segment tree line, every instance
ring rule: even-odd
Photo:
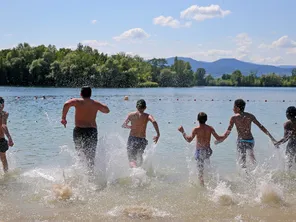
[[[139,56],[131,56],[124,53],[120,53],[113,55],[109,55],[101,53],[97,50],[79,43],[76,49],[62,48],[58,49],[53,45],[47,45],[31,46],[27,43],[23,43],[11,49],[4,49],[0,51],[0,85],[5,86],[46,86],[69,87],[79,87],[82,85],[89,85],[93,87],[127,88],[132,87],[181,87],[204,86],[296,86],[296,69],[292,69],[292,75],[288,76],[281,76],[274,73],[258,76],[254,73],[244,76],[238,69],[230,74],[225,74],[218,78],[214,78],[211,74],[208,74],[204,68],[199,68],[195,71],[193,71],[190,63],[180,60],[176,57],[173,65],[169,66],[164,58],[156,58],[146,61]]]

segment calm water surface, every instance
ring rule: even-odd
[[[149,89],[93,89],[93,98],[107,104],[112,112],[108,114],[99,114],[97,120],[100,139],[97,154],[96,177],[91,179],[85,174],[83,165],[77,160],[72,139],[73,121],[73,108],[68,115],[68,125],[66,129],[60,124],[62,105],[68,99],[79,96],[79,89],[59,88],[30,88],[0,87],[0,95],[6,99],[6,110],[10,113],[9,126],[16,145],[8,151],[10,173],[5,176],[0,170],[0,221],[137,221],[144,218],[153,221],[293,221],[296,217],[296,176],[295,172],[285,173],[285,165],[284,146],[276,150],[267,137],[254,125],[253,132],[256,143],[255,152],[258,162],[257,166],[250,166],[248,175],[240,171],[236,163],[236,135],[235,128],[230,137],[223,143],[216,146],[212,144],[213,152],[210,165],[207,167],[206,188],[200,188],[197,182],[195,162],[193,158],[194,142],[188,145],[177,130],[178,126],[183,125],[188,134],[195,125],[197,113],[202,111],[208,113],[208,124],[213,126],[220,135],[226,130],[232,113],[233,101],[239,97],[247,101],[246,111],[254,113],[259,121],[279,140],[283,134],[286,107],[295,104],[296,89],[288,88],[163,88]],[[151,123],[148,127],[147,138],[149,140],[143,169],[129,170],[125,146],[129,131],[120,127],[128,113],[135,110],[136,101],[142,97],[147,103],[147,112],[152,114],[159,123],[161,134],[159,142],[156,146],[152,144],[152,139],[155,134]],[[69,200],[58,200],[52,191],[54,184],[68,184],[73,193]],[[128,101],[122,100],[125,95],[130,96]],[[36,101],[33,96],[39,96]],[[40,96],[46,96],[45,100]]]

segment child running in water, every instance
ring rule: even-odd
[[[277,146],[278,146],[288,141],[288,143],[286,147],[286,153],[288,165],[289,170],[292,166],[293,162],[295,162],[296,160],[296,108],[293,106],[291,106],[287,108],[286,112],[286,116],[288,120],[285,124],[284,122],[284,137],[276,143],[274,144]]]
[[[195,159],[197,160],[198,172],[199,179],[201,186],[204,186],[204,180],[203,176],[204,166],[204,162],[207,158],[208,160],[212,154],[212,150],[210,146],[211,136],[212,134],[219,142],[223,137],[218,135],[215,131],[214,128],[206,124],[207,118],[207,114],[203,112],[200,112],[197,117],[197,121],[198,120],[200,125],[194,128],[190,136],[185,133],[183,126],[180,126],[178,129],[182,134],[185,140],[189,143],[195,138],[196,138],[196,146]]]
[[[0,98],[0,155],[1,161],[3,165],[3,169],[5,173],[8,171],[8,165],[6,155],[6,151],[8,150],[9,146],[13,146],[14,144],[11,136],[8,129],[7,124],[7,120],[9,115],[7,112],[3,111],[4,107],[4,100],[1,96]],[[8,142],[5,138],[5,134],[8,140]]]
[[[153,125],[157,134],[153,139],[155,143],[157,143],[160,135],[159,128],[157,123],[153,116],[149,114],[144,112],[146,108],[146,104],[145,100],[141,99],[142,100],[137,101],[136,107],[137,111],[129,113],[125,121],[121,127],[130,129],[130,133],[127,144],[127,151],[130,167],[133,168],[141,166],[143,162],[143,154],[145,149],[149,142],[146,140],[146,133],[147,123],[150,121]],[[130,121],[131,125],[127,125]]]
[[[246,152],[249,151],[250,158],[254,165],[256,161],[253,149],[255,144],[255,142],[253,136],[251,132],[251,124],[253,123],[257,125],[266,135],[268,135],[273,142],[277,142],[275,140],[265,127],[259,122],[253,114],[245,112],[245,108],[246,104],[244,100],[240,99],[236,99],[234,103],[233,112],[234,110],[235,115],[231,117],[230,122],[228,128],[223,137],[222,141],[217,141],[215,142],[216,144],[223,141],[229,136],[234,125],[236,126],[237,131],[238,135],[237,144],[237,148],[239,155],[239,164],[240,162],[242,168],[246,168]]]

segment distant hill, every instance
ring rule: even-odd
[[[291,69],[296,68],[296,66],[288,65],[279,65],[281,66],[277,66],[281,68],[286,68]]]
[[[208,62],[198,61],[191,58],[182,57],[178,57],[179,60],[182,60],[191,64],[193,70],[196,71],[197,68],[203,68],[207,71],[206,72],[210,74],[214,77],[218,77],[228,73],[230,74],[234,71],[238,69],[239,70],[245,75],[251,74],[249,73],[251,72],[255,72],[259,77],[263,74],[273,73],[273,72],[279,75],[291,75],[291,73],[293,66],[284,66],[280,67],[269,65],[263,65],[246,62],[241,61],[236,59],[230,58],[221,59],[213,62]],[[168,65],[172,65],[174,62],[174,57],[170,57],[172,58],[167,58]]]

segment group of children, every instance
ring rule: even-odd
[[[288,120],[284,125],[284,137],[277,142],[263,125],[258,121],[254,115],[245,111],[246,102],[241,99],[235,100],[233,109],[234,114],[230,119],[229,125],[225,133],[221,137],[217,134],[214,128],[206,124],[207,118],[207,114],[201,111],[197,117],[200,125],[193,129],[191,134],[187,136],[182,125],[178,129],[182,134],[185,140],[189,143],[196,138],[196,145],[195,158],[197,162],[200,184],[204,185],[203,173],[204,169],[204,161],[210,158],[212,151],[210,144],[212,134],[216,139],[215,144],[223,142],[229,135],[235,124],[238,133],[237,144],[237,150],[239,154],[239,161],[242,168],[246,168],[246,155],[248,151],[252,163],[256,162],[253,148],[255,144],[254,138],[251,131],[251,124],[253,123],[259,127],[266,135],[268,135],[276,147],[288,141],[286,151],[289,169],[296,160],[296,108],[293,106],[288,107],[286,111],[286,116]],[[76,150],[85,155],[88,160],[90,168],[94,165],[95,152],[97,144],[96,116],[98,111],[105,113],[109,113],[109,108],[105,105],[97,101],[90,99],[91,95],[91,87],[83,87],[81,90],[81,99],[72,99],[67,101],[64,106],[63,110],[61,123],[66,127],[67,122],[66,118],[69,107],[74,106],[76,110],[75,115],[75,127],[73,132],[73,136]],[[153,139],[156,144],[158,142],[160,135],[158,124],[152,115],[145,113],[146,107],[146,101],[142,99],[136,102],[137,111],[129,113],[122,127],[130,129],[130,134],[127,143],[127,151],[130,167],[138,167],[142,165],[143,159],[143,154],[148,143],[146,136],[146,130],[148,122],[152,123],[157,134]],[[7,127],[8,113],[4,111],[4,99],[0,96],[0,155],[3,167],[5,173],[8,169],[6,154],[8,147],[14,145],[12,138]]]
[[[279,145],[289,141],[286,149],[286,153],[288,160],[289,169],[296,160],[296,108],[293,106],[287,108],[286,115],[288,120],[284,125],[284,136],[281,140],[277,142],[265,127],[258,121],[254,115],[245,111],[246,104],[244,100],[240,99],[235,100],[233,109],[234,114],[230,119],[229,125],[225,133],[221,136],[218,135],[213,127],[206,124],[207,118],[207,114],[203,112],[198,113],[197,119],[199,122],[199,126],[195,127],[190,135],[187,135],[182,125],[178,129],[182,134],[185,140],[189,143],[196,138],[196,144],[195,157],[197,164],[200,184],[204,187],[204,177],[203,179],[204,164],[205,160],[209,159],[213,152],[210,145],[211,138],[212,134],[216,140],[215,144],[223,142],[229,135],[234,125],[235,125],[238,133],[237,144],[237,150],[239,154],[239,162],[242,168],[246,168],[246,156],[248,151],[252,163],[256,163],[256,159],[253,150],[255,143],[251,130],[252,123],[258,126],[265,134],[269,136],[275,146],[278,147]],[[136,167],[142,165],[142,155],[147,144],[146,135],[146,128],[148,120],[152,122],[157,133],[157,136],[153,139],[156,143],[160,135],[157,123],[152,116],[144,112],[146,108],[146,104],[144,100],[139,100],[137,103],[137,111],[130,113],[124,123],[122,127],[131,129],[127,147],[129,161],[131,167]],[[131,121],[131,125],[127,124]]]

